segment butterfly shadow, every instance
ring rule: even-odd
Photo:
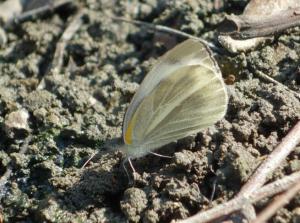
[[[63,176],[55,179],[56,183],[52,194],[46,198],[44,202],[41,202],[39,209],[45,209],[49,208],[49,203],[54,201],[67,215],[75,216],[82,211],[88,211],[108,207],[115,213],[121,213],[119,202],[122,198],[124,190],[128,187],[127,177],[120,165],[121,160],[122,162],[122,154],[117,151],[99,151],[94,160],[84,168],[71,168],[71,170]]]
[[[153,151],[153,153],[149,153],[143,157],[135,158],[131,158],[130,160],[134,169],[132,169],[129,162],[125,162],[125,166],[130,174],[136,170],[137,174],[141,174],[145,173],[153,175],[162,174],[170,174],[169,171],[165,172],[167,170],[178,172],[175,168],[171,167],[174,162],[175,157],[174,154],[180,151],[185,148],[189,147],[194,140],[194,137],[187,137],[176,142],[173,142],[166,145]],[[129,182],[134,183],[134,178]]]
[[[45,202],[41,202],[41,206],[39,208],[43,210],[43,205],[47,204],[44,208],[49,208],[47,206],[50,200],[55,200],[59,207],[71,215],[77,213],[80,211],[88,211],[97,208],[109,207],[114,213],[121,213],[119,202],[122,198],[125,190],[129,187],[136,186],[139,182],[134,181],[134,174],[127,163],[125,166],[130,176],[128,177],[122,164],[126,156],[120,151],[115,148],[115,147],[121,139],[113,139],[105,142],[104,148],[101,148],[88,164],[83,168],[74,168],[63,176],[55,179],[56,182],[55,189],[52,195],[46,198]],[[165,158],[150,154],[140,158],[132,159],[132,162],[137,173],[141,175],[145,173],[152,175],[164,172],[173,161],[173,158]],[[171,143],[155,151],[155,152],[163,155],[172,156],[186,144],[186,140],[181,140],[177,143]],[[113,147],[113,149],[107,148],[109,147]]]

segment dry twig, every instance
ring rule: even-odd
[[[300,7],[296,7],[298,8],[289,9],[281,11],[275,14],[263,16],[258,19],[255,17],[240,15],[241,16],[232,15],[228,15],[225,20],[221,23],[220,28],[220,35],[229,35],[235,39],[248,39],[258,37],[263,37],[273,35],[281,32],[285,30],[296,26],[300,26]]]
[[[203,39],[176,29],[171,28],[166,26],[153,24],[151,23],[136,20],[132,20],[120,17],[111,17],[111,19],[118,21],[120,21],[137,25],[143,26],[155,31],[166,33],[173,35],[181,36],[181,37],[194,39],[210,47],[212,50],[221,54],[223,54],[225,53],[222,49],[211,43]]]
[[[83,20],[82,19],[86,12],[84,11],[86,10],[82,10],[78,12],[73,19],[69,24],[63,33],[60,39],[57,44],[53,59],[51,66],[51,70],[52,68],[54,72],[59,73],[60,73],[61,70],[63,65],[63,58],[65,50],[66,47],[68,43],[79,29],[83,22]]]
[[[247,183],[243,187],[236,197],[229,201],[223,204],[218,205],[215,207],[207,211],[201,212],[193,216],[181,221],[181,223],[200,223],[209,222],[215,219],[228,215],[233,212],[241,210],[246,206],[262,198],[260,194],[259,195],[257,191],[264,189],[263,185],[266,181],[268,176],[276,169],[287,156],[300,141],[300,120],[292,129],[282,140],[281,142],[268,157],[258,168]],[[270,192],[278,191],[273,186],[273,191],[268,191]],[[264,195],[266,195],[267,191],[264,191]]]
[[[14,17],[12,17],[8,22],[7,20],[6,26],[10,26],[10,25],[19,23],[29,19],[35,16],[41,15],[47,12],[55,9],[64,5],[73,2],[70,0],[58,0],[54,2],[56,3],[48,4],[43,5],[45,6],[40,7],[27,11],[24,12],[19,15],[17,15]]]
[[[44,78],[48,73],[52,72],[57,74],[60,73],[63,66],[63,58],[65,51],[65,49],[68,43],[81,26],[83,22],[83,17],[86,13],[86,11],[84,10],[80,10],[75,16],[64,31],[56,46],[56,48],[54,54],[52,64],[51,62],[46,70],[45,74],[39,84],[37,88],[40,89],[44,88]]]
[[[273,83],[275,85],[279,86],[289,92],[293,94],[296,98],[300,99],[300,94],[297,92],[291,89],[285,85],[269,76],[266,74],[258,70],[253,70],[254,75],[255,75],[259,78],[263,80],[264,80],[269,83]]]
[[[229,201],[225,203],[219,205],[205,212],[208,216],[216,216],[219,212],[220,216],[215,217],[218,218],[240,210],[244,207],[246,207],[251,204],[256,202],[264,198],[270,197],[274,195],[282,192],[286,190],[296,183],[300,181],[300,171],[299,171],[276,181],[268,184],[259,189],[252,194],[251,195],[248,199],[242,198],[236,199],[236,198]],[[179,222],[184,223],[196,223],[207,222],[212,220],[216,218],[212,218],[208,220],[204,218],[202,222],[199,217],[195,218],[194,219],[195,216],[192,217],[181,221]]]
[[[248,197],[256,190],[260,188],[266,181],[268,176],[278,167],[279,167],[286,157],[290,154],[300,141],[300,121],[299,121],[282,140],[281,142],[263,162],[243,187],[237,196],[241,196]]]
[[[220,44],[230,52],[234,53],[251,50],[268,39],[271,39],[275,33],[283,32],[286,29],[300,25],[300,12],[299,14],[300,5],[299,0],[251,0],[245,8],[243,14],[237,16],[235,15],[228,15],[225,19],[219,26],[220,35],[218,37]]]
[[[207,45],[214,51],[219,53],[220,54],[225,54],[225,52],[221,49],[214,45],[215,44],[210,43],[203,39],[189,34],[169,27],[161,25],[157,25],[145,22],[134,20],[130,20],[125,18],[119,17],[112,17],[112,19],[119,21],[121,21],[133,24],[138,25],[144,26],[152,30],[180,36],[182,37],[195,39]],[[298,93],[293,91],[286,86],[261,72],[258,71],[254,73],[260,78],[270,83],[281,86],[282,87],[288,91],[293,93],[298,99],[300,96]]]
[[[261,223],[265,222],[273,216],[276,212],[279,209],[288,203],[300,190],[300,184],[299,182],[295,184],[292,187],[284,193],[274,198],[273,202],[266,207],[258,216],[255,220],[250,223]]]
[[[282,192],[288,189],[296,183],[300,181],[300,171],[299,171],[284,177],[278,180],[268,184],[264,186],[250,196],[250,200],[253,202],[258,201],[264,198],[269,197]]]

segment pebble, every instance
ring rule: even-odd
[[[20,109],[20,110],[14,111],[8,114],[5,118],[3,127],[5,132],[9,138],[18,138],[26,136],[29,131],[28,121],[29,115],[26,109]]]

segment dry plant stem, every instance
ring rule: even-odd
[[[300,181],[300,171],[299,171],[276,181],[268,184],[259,189],[251,194],[248,199],[241,197],[237,197],[225,203],[219,205],[207,211],[202,212],[191,217],[187,219],[180,221],[180,223],[200,223],[209,222],[213,220],[227,215],[236,211],[238,211],[264,198],[266,198],[282,192],[286,190],[296,183]]]
[[[136,20],[132,20],[120,17],[111,17],[111,19],[124,22],[133,24],[143,26],[156,31],[166,33],[183,37],[188,38],[194,39],[208,46],[214,51],[219,53],[222,54],[227,53],[222,50],[222,49],[207,41],[203,39],[189,34],[172,28],[166,26],[153,24]]]
[[[283,88],[284,89],[292,93],[296,97],[299,99],[300,99],[300,95],[299,93],[292,90],[285,85],[277,81],[266,74],[260,71],[256,70],[255,72],[254,70],[254,74],[258,76],[260,78],[270,83],[272,83]]]
[[[291,27],[300,26],[300,7],[284,10],[273,15],[268,16],[264,17],[259,17],[259,19],[248,16],[237,16],[233,15],[227,16],[226,20],[222,23],[226,28],[226,30],[221,30],[221,35],[229,35],[236,39],[246,39],[258,37],[270,36],[283,31]]]
[[[279,167],[282,162],[293,150],[297,145],[300,141],[300,121],[298,121],[296,125],[290,131],[282,140],[281,142],[263,162],[254,173],[240,191],[237,196],[241,196],[248,197],[256,190],[260,188],[266,181],[268,176],[278,167]]]
[[[56,74],[60,73],[63,66],[63,58],[66,46],[71,39],[78,30],[82,24],[83,22],[82,17],[85,15],[86,11],[84,10],[80,10],[75,16],[74,18],[69,24],[63,33],[56,46],[55,52],[54,53],[53,60],[50,64],[46,70],[45,74],[41,80],[37,88],[38,89],[43,89],[45,84],[44,82],[44,78],[47,74],[51,72]]]
[[[247,203],[249,204],[241,210],[240,211],[241,215],[240,215],[242,218],[247,220],[247,222],[249,222],[255,219],[256,217],[256,212],[254,206],[250,203],[251,204]]]
[[[47,4],[41,7],[27,11],[17,16],[11,20],[7,22],[6,26],[9,26],[13,24],[17,24],[24,21],[29,19],[33,17],[34,16],[40,15],[44,13],[52,10],[59,7],[72,2],[71,0],[59,0],[52,4]]]
[[[255,220],[251,221],[251,223],[261,223],[265,222],[269,219],[276,213],[278,209],[282,208],[284,205],[288,204],[289,201],[294,198],[294,197],[300,190],[300,184],[299,182],[295,184],[292,187],[282,194],[275,197],[271,204],[268,205],[258,216]]]
[[[87,160],[82,166],[81,169],[84,169],[87,164],[94,158],[97,153],[98,152],[94,152]]]
[[[299,171],[284,177],[283,178],[268,184],[259,189],[258,191],[253,193],[250,197],[249,199],[252,201],[258,201],[264,198],[269,197],[276,194],[280,193],[290,188],[291,186],[300,181],[300,171]]]
[[[300,141],[300,120],[287,135],[283,138],[281,142],[268,157],[258,168],[247,183],[241,190],[235,198],[223,204],[221,204],[207,211],[201,212],[180,222],[191,223],[195,222],[200,223],[209,222],[213,220],[229,214],[235,211],[242,210],[245,206],[258,200],[262,198],[257,193],[266,181],[268,176],[277,168],[286,157]]]
[[[57,44],[53,60],[51,66],[51,70],[52,68],[54,72],[59,73],[60,73],[63,65],[63,58],[65,50],[66,47],[68,43],[72,38],[74,35],[78,30],[82,24],[83,22],[82,18],[85,14],[86,13],[85,10],[81,10],[76,14],[74,18],[69,24],[63,33],[58,43]]]

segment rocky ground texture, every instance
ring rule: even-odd
[[[132,162],[138,173],[134,184],[130,184],[122,165],[123,154],[119,151],[107,150],[107,146],[120,138],[124,113],[139,84],[159,57],[183,38],[151,31],[146,28],[112,20],[109,16],[121,16],[171,27],[205,39],[217,45],[217,24],[223,20],[225,13],[242,13],[247,1],[223,1],[219,6],[208,0],[162,1],[158,0],[108,1],[85,0],[80,3],[88,12],[83,24],[66,46],[64,70],[57,75],[46,71],[51,61],[59,38],[76,11],[72,8],[62,8],[48,15],[24,22],[7,31],[7,43],[0,48],[0,176],[12,169],[7,181],[0,187],[1,213],[5,222],[169,222],[173,219],[183,219],[218,203],[224,202],[236,194],[260,161],[274,148],[300,118],[300,100],[296,93],[300,91],[300,28],[294,28],[249,52],[237,54],[226,54],[217,56],[224,78],[234,74],[236,80],[227,86],[230,94],[229,107],[226,117],[214,126],[195,135],[171,144],[159,150],[161,154],[174,156],[170,159],[149,155]],[[275,223],[300,222],[300,194],[290,204],[280,210],[270,221]],[[300,169],[300,149],[298,148],[288,158],[284,164],[272,175],[273,180]],[[264,81],[257,76],[257,72],[263,72],[290,89]],[[82,170],[82,165],[95,151],[99,154]],[[209,201],[215,183],[216,191],[211,205]],[[256,205],[258,210],[266,204],[265,200]]]

